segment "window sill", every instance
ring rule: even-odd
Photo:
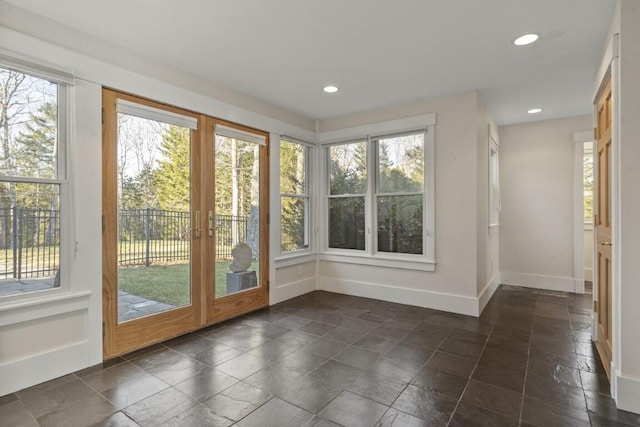
[[[317,253],[313,252],[304,251],[300,251],[299,253],[294,252],[282,255],[274,260],[276,269],[277,268],[285,267],[315,261],[317,260]]]
[[[23,298],[0,303],[0,326],[18,323],[40,318],[51,316],[70,311],[79,310],[88,308],[91,291],[69,292],[56,292],[58,293],[38,296],[34,296],[28,299]]]
[[[386,267],[411,270],[434,272],[436,264],[435,260],[417,259],[401,259],[394,257],[375,255],[351,254],[343,252],[338,253],[326,252],[320,254],[320,260],[325,261],[365,265],[381,267]]]

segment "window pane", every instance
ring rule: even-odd
[[[282,204],[281,227],[281,252],[288,252],[308,248],[307,231],[307,218],[305,212],[308,212],[308,198],[304,197],[293,197],[283,196],[281,199]]]
[[[190,129],[120,113],[118,113],[118,160],[118,244],[118,319],[120,323],[191,304],[191,250]]]
[[[57,178],[58,120],[57,85],[48,81],[11,70],[0,68],[0,110],[3,114],[3,131],[0,136],[0,174],[23,177],[52,178]]]
[[[60,186],[56,184],[46,184],[3,182],[0,185],[0,296],[5,296],[46,289],[61,286],[58,272],[60,264]]]
[[[282,140],[280,147],[280,193],[287,194],[307,194],[306,185],[306,168],[307,160],[306,160],[308,148],[300,144]]]
[[[329,247],[333,248],[365,250],[365,208],[364,197],[347,197],[345,198],[333,198],[329,199]]]
[[[361,194],[366,193],[367,181],[366,147],[365,142],[358,142],[329,147],[330,194]]]
[[[377,144],[378,150],[378,173],[379,193],[410,192],[420,192],[423,190],[424,174],[424,132],[419,134],[402,136],[384,139],[380,139]]]
[[[423,254],[423,195],[412,195],[410,196],[378,196],[377,201],[378,229],[378,251],[383,252],[405,253],[410,254]]]
[[[216,135],[215,140],[215,220],[216,255],[215,262],[215,294],[216,298],[248,289],[262,286],[259,273],[261,232],[260,227],[260,146],[252,142]],[[234,257],[243,252],[246,256],[244,266],[232,264]]]

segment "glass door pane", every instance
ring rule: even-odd
[[[157,121],[121,113],[117,113],[117,209],[118,323],[124,322],[191,304],[191,242],[190,129]]]
[[[216,242],[215,247],[215,297],[220,297],[261,286],[259,270],[260,252],[260,144],[230,137],[215,135],[215,211],[213,215]]]

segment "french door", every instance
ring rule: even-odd
[[[110,90],[103,89],[103,290],[104,358],[112,357],[268,305],[268,233],[266,208],[268,204],[268,134],[202,115]]]

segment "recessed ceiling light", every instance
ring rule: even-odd
[[[539,37],[539,35],[534,33],[529,33],[531,34],[525,34],[515,39],[513,43],[518,46],[521,46],[528,45],[535,42]]]
[[[335,93],[339,91],[339,88],[333,85],[328,85],[323,88],[323,91],[327,93]]]
[[[543,110],[540,108],[535,108],[528,110],[527,113],[532,114],[536,114],[541,112]]]

